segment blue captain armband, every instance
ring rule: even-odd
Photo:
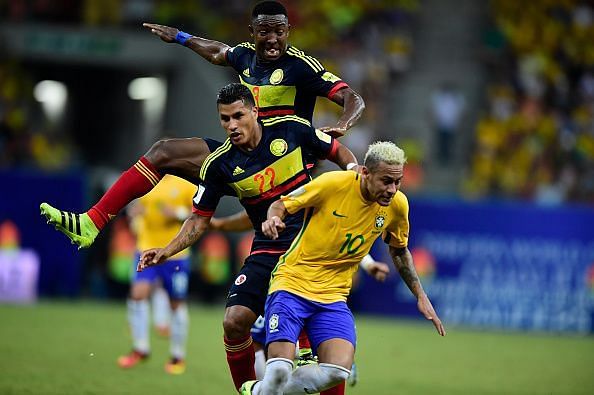
[[[175,39],[175,40],[177,43],[185,46],[186,41],[190,38],[192,37],[192,35],[182,31],[179,31],[176,36]]]

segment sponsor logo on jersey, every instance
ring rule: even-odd
[[[272,314],[270,318],[269,319],[269,332],[272,333],[278,332],[279,316],[276,314]]]
[[[287,152],[288,146],[287,142],[285,140],[281,139],[274,139],[270,144],[270,152],[274,155],[278,157],[282,156],[283,155]]]
[[[270,83],[273,85],[277,85],[281,83],[283,79],[284,75],[284,73],[282,69],[277,69],[273,71],[270,77]]]
[[[240,274],[236,279],[234,283],[234,284],[238,286],[242,284],[246,281],[247,278],[245,274]]]
[[[244,170],[242,169],[238,166],[236,166],[233,172],[233,176],[236,176],[240,174],[244,173]]]
[[[384,226],[385,222],[385,216],[380,214],[381,215],[377,215],[375,219],[375,227],[377,228],[381,228]]]
[[[249,77],[250,77],[250,73],[249,68],[246,68],[242,73],[244,76]]]
[[[340,214],[335,210],[334,210],[332,214],[337,217],[341,218],[345,218],[348,216]]]

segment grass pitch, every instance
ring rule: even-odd
[[[132,370],[124,371],[115,366],[117,357],[131,349],[124,304],[102,304],[83,302],[43,302],[33,306],[0,306],[0,394],[218,394],[234,394],[223,351],[221,321],[224,307],[206,307],[191,305],[191,325],[187,373],[180,376],[169,376],[162,370],[168,355],[168,341],[153,335],[151,359]],[[594,394],[594,338],[510,333],[479,332],[446,327],[449,333],[444,339],[438,336],[430,323],[397,321],[359,316],[357,320],[359,340],[356,358],[359,371],[359,382],[355,388],[347,388],[347,393],[353,395],[510,394],[517,395],[540,394]]]

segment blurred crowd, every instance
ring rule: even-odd
[[[490,66],[492,79],[488,91],[486,110],[476,127],[476,145],[471,161],[471,175],[465,182],[465,192],[472,197],[494,196],[535,200],[543,204],[557,204],[568,201],[594,203],[594,40],[594,2],[573,0],[543,0],[532,2],[520,2],[513,0],[493,0],[492,5],[493,26],[486,36],[486,43],[489,49],[498,55]]]
[[[25,71],[19,62],[11,59],[0,59],[0,168],[13,166],[41,168],[51,170],[63,169],[73,164],[76,150],[68,142],[66,135],[58,120],[51,120],[45,117],[38,102],[33,99],[34,82],[30,74]]]

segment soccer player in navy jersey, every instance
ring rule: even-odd
[[[287,43],[290,28],[285,7],[276,1],[266,1],[255,5],[252,14],[252,22],[249,29],[255,43],[241,43],[235,47],[219,42],[187,34],[171,27],[148,23],[143,25],[165,42],[178,43],[189,48],[213,64],[233,67],[237,72],[243,84],[250,88],[258,106],[260,119],[280,121],[300,117],[311,123],[315,101],[318,96],[324,96],[345,108],[342,115],[335,126],[319,128],[333,137],[342,136],[360,117],[365,106],[362,98],[338,77],[326,70],[317,59],[308,55]],[[147,193],[157,184],[164,174],[173,174],[193,182],[198,182],[196,169],[201,167],[205,158],[218,146],[213,140],[196,137],[192,138],[159,140],[131,167],[120,176],[116,182],[92,208],[82,214],[58,210],[46,203],[41,204],[41,213],[74,243],[81,247],[89,247],[103,227],[124,207],[131,201]]]
[[[233,83],[220,90],[217,101],[220,121],[229,138],[206,159],[200,171],[201,183],[194,199],[194,214],[188,218],[177,235],[166,247],[146,250],[142,255],[138,266],[139,270],[163,263],[170,257],[196,242],[208,228],[208,224],[222,196],[236,196],[246,210],[256,232],[249,256],[229,292],[223,325],[228,362],[237,390],[244,382],[255,379],[253,341],[250,335],[250,327],[263,312],[271,272],[281,255],[287,251],[302,227],[304,213],[300,212],[286,218],[284,231],[281,237],[271,240],[263,234],[260,225],[265,220],[269,205],[283,194],[288,193],[308,183],[311,178],[307,165],[309,157],[331,160],[343,169],[357,160],[351,151],[329,135],[311,127],[308,122],[298,117],[285,121],[265,120],[258,121],[258,111],[250,90],[242,84]]]

